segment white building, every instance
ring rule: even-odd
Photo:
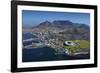
[[[72,41],[65,41],[64,45],[65,44],[67,46],[76,46],[76,44]]]

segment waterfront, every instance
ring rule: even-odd
[[[28,47],[24,48],[26,47],[23,47],[22,52],[22,61],[25,62],[30,62],[45,61],[51,61],[66,60],[74,60],[85,59],[89,59],[90,57],[91,56],[87,53],[88,54],[79,54],[72,56],[68,55],[68,52],[67,54],[63,48],[57,49],[56,47],[56,49],[46,46],[36,47],[36,48],[32,46],[30,47],[31,46],[26,46],[32,44],[32,42],[37,43],[39,43],[39,40],[37,40],[37,37],[29,33],[25,33],[24,35],[23,33],[23,40],[25,40],[27,41],[22,41],[24,42],[23,45]],[[31,40],[31,38],[35,38],[33,39]],[[26,40],[28,39],[30,39],[30,40]]]
[[[69,56],[68,54],[55,54],[57,53],[54,49],[47,47],[43,47],[41,48],[26,49],[23,49],[22,58],[23,62],[31,62],[44,61],[51,61],[64,60],[74,60],[85,59],[89,59],[89,54],[81,54],[73,56]]]

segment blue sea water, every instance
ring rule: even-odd
[[[46,47],[37,48],[33,48],[29,49],[31,48],[24,49],[23,47],[22,52],[22,62],[30,62],[43,61],[50,61],[63,60],[71,60],[84,59],[89,59],[90,57],[90,55],[88,54],[81,54],[73,56],[69,56],[69,55],[64,53],[62,54],[56,54],[57,52],[52,48],[45,46]],[[23,39],[36,38],[36,36],[31,35],[33,34],[28,33],[27,34],[23,34]],[[28,44],[23,43],[26,45],[30,44],[30,43],[34,41],[27,41],[29,42],[25,42]]]
[[[23,40],[31,38],[37,38],[37,36],[33,35],[32,34],[27,32],[28,33],[23,33],[22,36],[23,36]]]

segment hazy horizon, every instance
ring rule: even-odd
[[[68,12],[60,12],[46,11],[39,11],[27,10],[23,10],[22,13],[22,23],[23,27],[28,27],[35,26],[41,23],[41,22],[48,21],[52,22],[56,20],[66,20],[70,21],[74,23],[78,23],[85,24],[89,26],[90,26],[90,14],[88,13],[82,13]]]

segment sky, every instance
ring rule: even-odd
[[[59,12],[45,11],[41,11],[27,10],[23,10],[22,13],[22,22],[23,26],[27,27],[28,26],[35,26],[41,23],[41,22],[48,21],[53,22],[51,21],[58,20],[68,20],[74,23],[80,23],[88,25],[90,25],[90,14],[88,13],[83,13],[69,12]]]

